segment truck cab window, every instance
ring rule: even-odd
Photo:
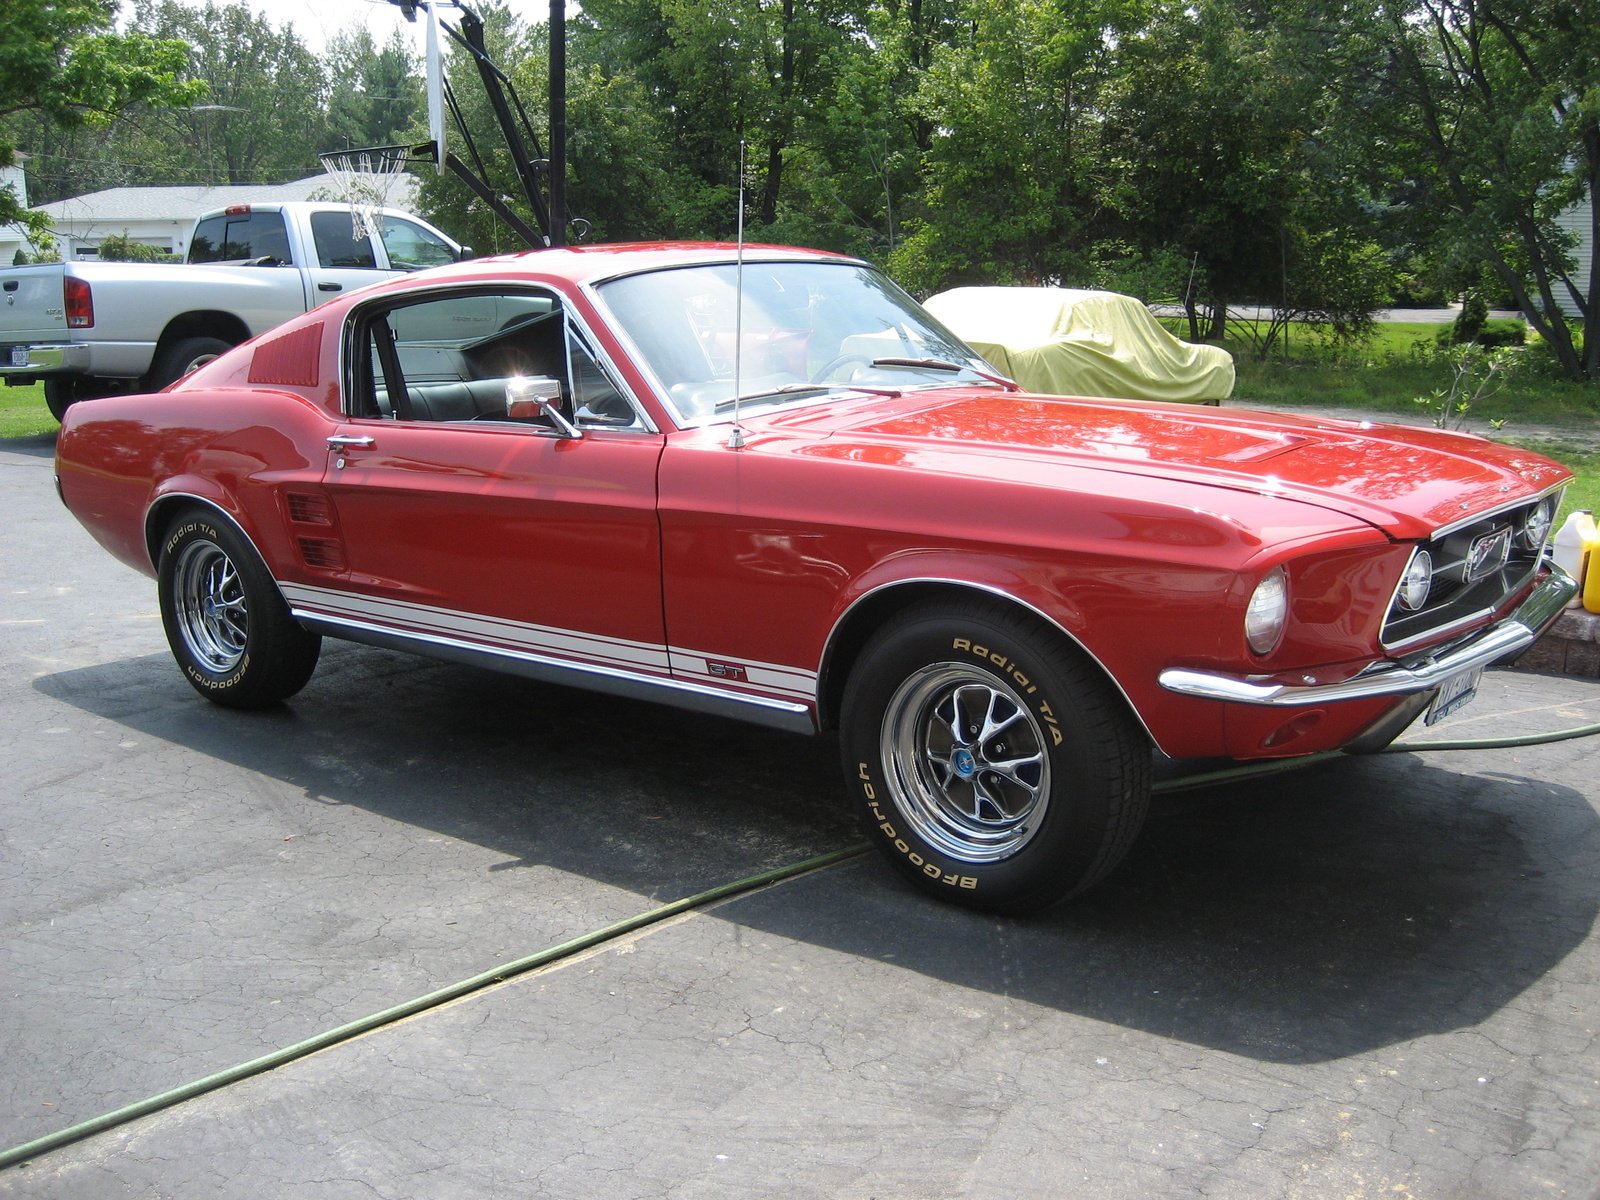
[[[354,237],[352,218],[348,212],[325,211],[310,214],[310,226],[318,260],[325,267],[360,269],[377,269],[377,262],[370,236]]]
[[[239,264],[262,258],[269,258],[286,263],[289,258],[288,241],[282,214],[276,211],[221,214],[202,221],[197,225],[189,247],[188,259],[189,263],[212,263]]]

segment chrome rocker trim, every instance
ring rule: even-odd
[[[1377,663],[1358,676],[1342,683],[1297,685],[1257,681],[1252,678],[1178,668],[1162,670],[1158,682],[1169,691],[1203,699],[1276,707],[1299,707],[1386,696],[1403,696],[1431,690],[1460,674],[1486,666],[1529,647],[1578,592],[1578,583],[1555,565],[1515,612],[1493,627],[1435,658],[1424,659],[1412,667],[1390,662]]]
[[[454,663],[487,668],[528,678],[632,699],[649,701],[796,733],[815,734],[818,728],[811,707],[805,704],[725,691],[693,682],[647,675],[607,666],[580,663],[531,652],[494,647],[437,634],[411,632],[291,606],[291,614],[308,630],[345,640],[412,653]]]

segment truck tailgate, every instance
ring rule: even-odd
[[[47,341],[60,341],[66,338],[67,330],[63,293],[63,265],[58,263],[0,269],[0,345]],[[0,357],[0,366],[8,365],[9,357]]]

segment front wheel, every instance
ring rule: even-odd
[[[158,576],[161,615],[172,654],[191,685],[208,700],[232,708],[255,708],[277,703],[297,693],[312,676],[320,650],[320,638],[296,623],[277,588],[252,546],[235,529],[203,513],[189,512],[172,524],[163,539]]]
[[[845,773],[874,842],[900,871],[929,893],[975,908],[1012,913],[1036,911],[1089,888],[1113,869],[1131,846],[1149,809],[1151,755],[1149,744],[1119,695],[1082,654],[1022,616],[981,603],[929,605],[907,613],[869,642],[848,679],[841,716],[841,746]]]

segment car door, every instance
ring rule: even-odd
[[[313,307],[336,297],[342,293],[376,282],[387,274],[379,265],[371,230],[357,230],[350,212],[330,211],[311,212],[308,219],[315,262],[307,264],[308,306]]]
[[[451,642],[589,669],[666,675],[655,479],[663,440],[594,355],[556,296],[531,290],[474,288],[429,296],[410,304],[388,300],[359,310],[347,339],[346,417],[330,440],[325,482],[336,512],[348,573],[341,594],[320,597],[344,617],[411,637]],[[508,414],[506,384],[527,377],[542,382],[563,416]]]

